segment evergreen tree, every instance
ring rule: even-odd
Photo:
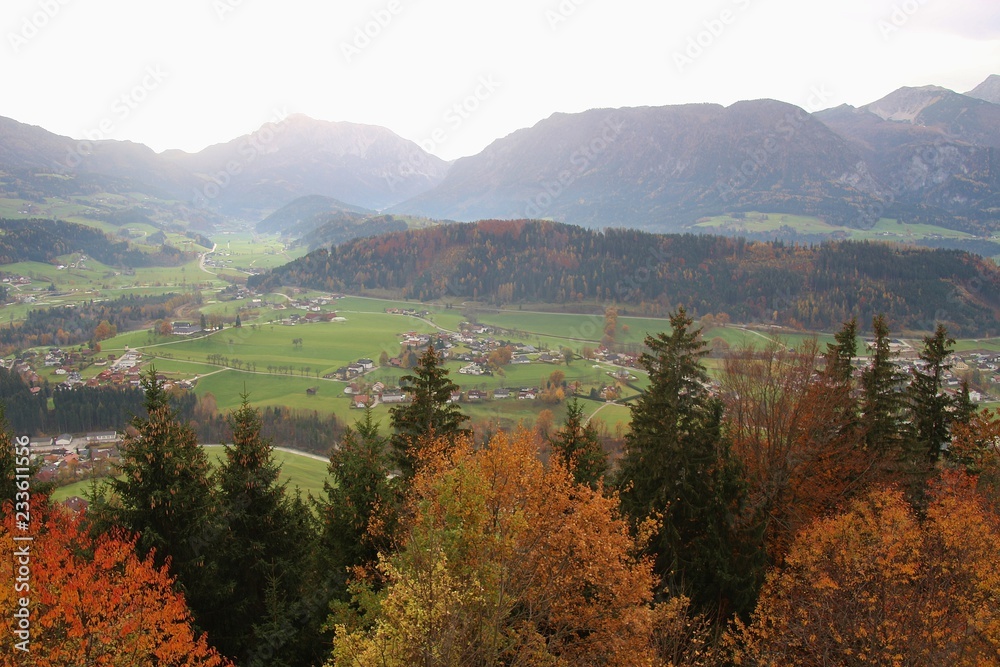
[[[279,482],[280,466],[274,459],[271,441],[263,437],[260,412],[249,405],[247,394],[243,394],[241,407],[229,415],[227,420],[233,434],[233,444],[225,449],[226,458],[216,475],[224,537],[219,547],[220,575],[228,585],[229,599],[220,606],[225,628],[216,640],[216,645],[227,654],[241,657],[247,665],[261,645],[261,638],[255,636],[254,627],[276,612],[272,607],[279,600],[295,600],[302,590],[306,559],[314,539],[308,523],[303,526],[297,512],[309,516],[308,510],[296,510],[287,496],[285,486]]]
[[[953,417],[951,411],[954,407],[954,401],[942,391],[944,375],[952,366],[945,361],[951,353],[956,340],[948,337],[946,326],[939,324],[932,336],[924,338],[924,346],[919,355],[922,365],[915,366],[907,393],[909,401],[911,427],[916,446],[924,451],[932,464],[938,461],[942,450],[949,440],[950,428]]]
[[[651,350],[640,357],[650,376],[650,386],[632,408],[632,420],[618,477],[623,509],[638,522],[652,515],[662,516],[662,524],[650,547],[655,551],[655,567],[671,595],[686,594],[705,610],[721,614],[750,610],[759,582],[761,548],[745,549],[749,535],[737,528],[737,515],[744,503],[745,487],[722,428],[722,404],[707,391],[708,376],[700,361],[708,352],[698,330],[689,330],[693,322],[682,308],[670,316],[671,333],[646,337],[645,344]]]
[[[971,400],[968,380],[961,380],[960,392],[955,400],[955,409],[952,424],[968,424],[977,411],[975,405]]]
[[[120,447],[121,456],[117,475],[107,481],[115,499],[95,508],[97,526],[109,524],[138,534],[137,548],[142,556],[155,549],[157,565],[161,565],[169,559],[171,570],[176,575],[199,624],[205,620],[205,610],[212,608],[218,594],[216,570],[204,543],[204,535],[215,533],[216,499],[209,477],[210,464],[191,427],[180,422],[170,403],[168,395],[152,366],[141,380],[145,395],[144,405],[147,416],[133,416]]]
[[[857,321],[855,317],[844,323],[840,331],[835,334],[835,343],[827,343],[825,375],[838,382],[846,384],[850,382],[853,368],[852,363],[857,356]]]
[[[590,422],[584,423],[583,409],[575,397],[567,406],[567,416],[564,425],[550,437],[553,454],[571,471],[576,482],[595,488],[607,472],[608,466],[607,454],[600,443],[596,430]]]
[[[421,355],[412,375],[402,376],[399,384],[411,394],[411,403],[395,406],[390,410],[392,426],[395,432],[391,439],[391,444],[395,461],[406,478],[412,476],[422,438],[435,436],[451,438],[466,432],[461,426],[468,418],[457,405],[448,402],[452,393],[460,388],[448,378],[448,371],[441,366],[441,359],[433,345],[429,345],[425,353]]]
[[[878,315],[873,320],[874,343],[871,350],[870,364],[862,373],[861,385],[862,389],[861,410],[862,423],[865,429],[864,440],[866,447],[873,451],[885,453],[897,450],[901,444],[903,399],[900,388],[905,378],[894,362],[895,354],[891,352],[888,326],[883,315]]]
[[[323,523],[321,550],[326,568],[336,574],[343,585],[348,568],[375,564],[379,551],[388,548],[387,538],[392,532],[392,508],[394,504],[394,489],[389,476],[391,465],[386,438],[378,434],[379,424],[373,421],[372,410],[368,406],[362,419],[345,431],[338,446],[331,451],[328,470],[331,481],[324,482],[326,497],[319,507]],[[375,530],[372,525],[373,519],[380,521],[380,530]]]

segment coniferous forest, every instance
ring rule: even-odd
[[[562,425],[546,438],[523,429],[475,436],[449,395],[455,386],[431,344],[402,382],[414,401],[394,408],[382,429],[368,409],[354,425],[330,437],[329,477],[322,498],[304,497],[281,485],[262,413],[247,402],[226,417],[226,459],[212,472],[192,421],[185,419],[153,370],[143,375],[140,409],[127,428],[118,475],[92,492],[88,511],[72,516],[33,497],[33,641],[40,647],[23,665],[127,664],[198,665],[660,665],[997,664],[1000,648],[1000,582],[994,574],[1000,551],[1000,413],[974,411],[966,389],[951,395],[940,386],[954,342],[944,324],[924,339],[918,364],[906,375],[895,364],[885,317],[876,315],[870,359],[858,363],[857,320],[844,321],[833,343],[789,349],[775,342],[729,350],[717,383],[710,383],[703,362],[708,346],[684,308],[671,312],[670,330],[647,338],[642,362],[651,384],[634,405],[622,456],[612,462],[574,403]],[[6,427],[2,459],[5,497],[16,498],[14,450]],[[4,536],[21,531],[13,504],[4,505]],[[12,656],[15,633],[2,637],[3,655]],[[5,561],[14,558],[12,539],[2,540]]]

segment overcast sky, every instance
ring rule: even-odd
[[[284,0],[3,0],[0,17],[4,40],[0,47],[1,115],[76,138],[130,139],[160,150],[175,148],[193,151],[240,136],[285,113],[303,113],[318,119],[380,124],[448,159],[474,154],[496,139],[558,112],[576,112],[591,108],[711,102],[727,105],[742,99],[775,98],[813,110],[848,103],[859,107],[900,87],[938,84],[963,93],[1000,69],[1000,3],[995,0],[752,0],[532,0],[366,0],[361,2]]]

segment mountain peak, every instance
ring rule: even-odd
[[[932,85],[918,87],[903,87],[864,107],[868,110],[885,120],[901,122],[915,123],[919,115],[927,108],[949,95],[957,94],[945,88]]]
[[[995,104],[1000,104],[1000,75],[996,74],[992,74],[980,84],[971,90],[965,93],[967,96],[986,101]]]

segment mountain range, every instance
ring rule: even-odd
[[[1000,77],[993,75],[965,95],[935,86],[903,88],[863,107],[842,106],[811,114],[798,107],[773,100],[741,101],[727,107],[705,104],[591,110],[572,114],[559,113],[493,142],[478,154],[447,163],[385,128],[354,123],[319,121],[300,115],[280,116],[253,133],[194,153],[173,150],[157,153],[138,143],[111,140],[81,141],[0,117],[0,197],[33,199],[99,192],[139,192],[180,203],[211,221],[229,217],[256,222],[298,198],[316,195],[336,199],[358,215],[365,210],[464,221],[491,218],[547,218],[592,227],[629,226],[654,231],[681,231],[703,217],[735,212],[762,211],[814,216],[836,225],[866,229],[882,217],[925,222],[982,235],[997,230],[1000,186]],[[286,224],[304,235],[303,218],[292,218]]]

